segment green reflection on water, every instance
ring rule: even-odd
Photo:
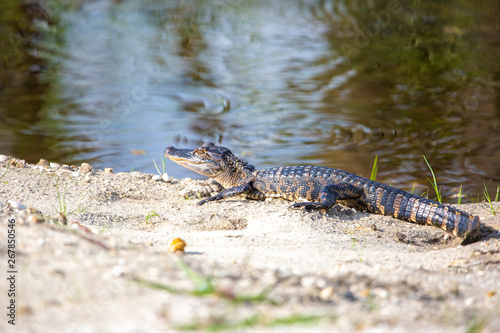
[[[53,135],[56,131],[45,133],[31,133],[30,128],[45,117],[42,111],[47,104],[51,83],[47,78],[56,66],[47,59],[47,54],[55,51],[60,47],[56,47],[60,41],[62,27],[58,26],[57,12],[65,8],[58,1],[24,2],[13,0],[3,0],[0,5],[0,113],[2,117],[0,134],[1,140],[0,147],[2,153],[23,157],[30,161],[34,161],[42,157],[59,159],[60,154],[53,151],[52,144],[54,140]]]
[[[495,35],[498,31],[499,10],[488,1],[475,2],[463,1],[357,1],[335,2],[321,1],[319,5],[310,7],[317,19],[329,26],[327,37],[333,50],[347,60],[328,73],[323,73],[316,78],[323,81],[322,85],[328,85],[332,78],[356,70],[346,82],[329,90],[325,96],[325,105],[338,104],[361,123],[373,128],[381,127],[380,146],[366,145],[360,154],[373,155],[385,145],[385,165],[382,157],[382,168],[394,173],[394,168],[404,166],[403,160],[413,160],[420,165],[419,172],[423,171],[420,154],[432,156],[439,174],[452,173],[455,178],[465,180],[467,173],[489,174],[498,180],[499,170],[494,164],[498,163],[499,145],[482,144],[486,141],[497,139],[499,118],[498,95],[499,66],[498,47]],[[483,154],[493,158],[492,164],[486,165],[476,160],[477,154]],[[328,160],[328,154],[322,154],[321,158]],[[414,177],[423,180],[422,173]]]

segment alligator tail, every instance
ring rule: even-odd
[[[415,223],[432,225],[441,228],[454,235],[463,238],[462,245],[468,244],[480,240],[480,234],[479,229],[480,221],[479,217],[447,205],[428,199],[423,198],[389,186],[379,185],[370,203],[371,208],[378,213]]]

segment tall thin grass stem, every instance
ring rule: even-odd
[[[376,155],[374,161],[371,173],[370,180],[375,181],[376,179],[377,174],[378,170],[377,164],[378,160],[378,155]]]
[[[429,179],[428,179],[435,191],[437,198],[437,200],[441,203],[442,203],[441,192],[440,194],[436,178],[432,168],[431,167],[425,156],[424,154],[423,157],[431,172],[433,178],[433,182]]]

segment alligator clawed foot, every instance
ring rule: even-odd
[[[296,203],[289,206],[290,209],[301,209],[310,210],[317,209],[318,204],[317,203],[307,202],[298,202],[300,203]]]
[[[198,202],[197,201],[197,205],[201,205],[200,206],[210,201],[213,201],[212,197],[211,197],[204,199]]]

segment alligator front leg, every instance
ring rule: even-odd
[[[227,189],[226,189],[222,191],[216,195],[205,199],[200,201],[196,204],[201,205],[202,205],[206,203],[206,202],[215,201],[221,200],[226,198],[241,194],[248,193],[255,191],[252,186],[248,183],[247,184],[241,185]]]
[[[328,210],[334,206],[338,200],[342,200],[355,199],[359,198],[362,193],[363,189],[360,187],[353,185],[349,183],[340,183],[338,184],[328,185],[322,188],[320,195],[320,202],[304,202],[296,203],[290,206],[290,208],[299,208],[303,207],[306,209],[323,209]]]

